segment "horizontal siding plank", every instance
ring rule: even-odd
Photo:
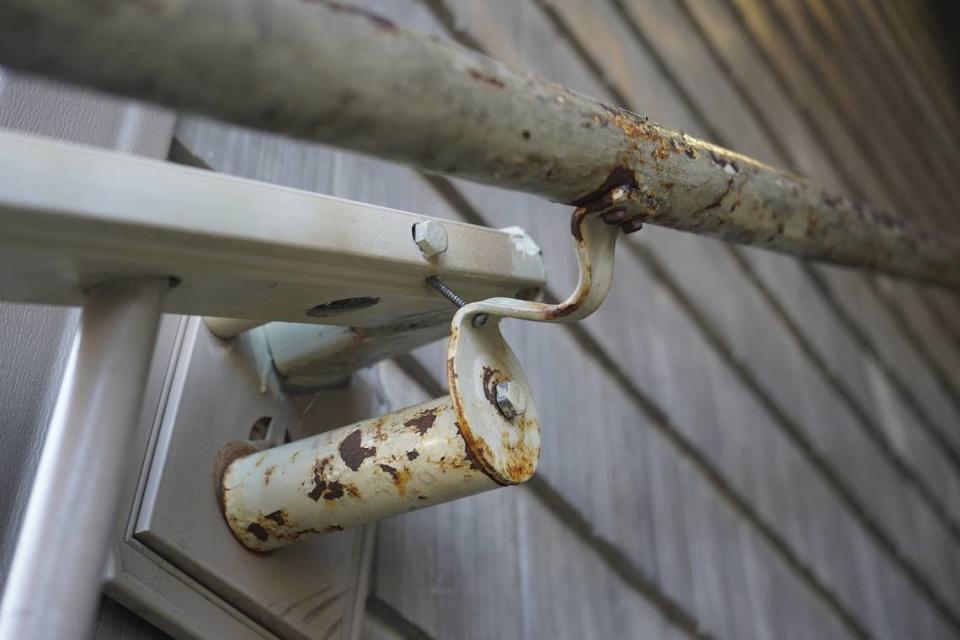
[[[897,174],[904,177],[915,199],[927,196],[935,208],[929,209],[915,208],[910,212],[914,218],[929,217],[941,228],[954,223],[949,203],[957,197],[958,189],[938,149],[943,135],[934,137],[915,121],[909,128],[903,125],[910,113],[897,108],[896,99],[885,94],[883,84],[870,81],[868,68],[853,58],[854,47],[848,36],[842,46],[837,47],[809,20],[803,2],[740,0],[752,15],[762,11],[760,5],[766,6],[783,42],[817,81],[827,102],[834,106],[851,129],[860,132],[861,144],[876,154],[884,154]],[[898,95],[903,91],[898,86]]]

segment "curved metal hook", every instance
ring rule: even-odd
[[[531,393],[519,362],[499,331],[501,318],[514,318],[542,322],[571,322],[585,318],[595,311],[604,300],[612,283],[615,243],[621,229],[628,232],[638,229],[640,224],[628,219],[622,206],[631,196],[630,188],[618,187],[573,213],[572,226],[579,266],[578,284],[568,298],[557,305],[509,298],[493,298],[463,305],[453,317],[448,348],[447,372],[449,388],[460,432],[482,469],[499,484],[514,484],[526,481],[535,472],[540,452],[540,426]],[[494,391],[499,384],[509,384],[524,401],[526,408],[522,415],[504,414],[498,406]],[[474,321],[486,315],[484,322]]]
[[[617,203],[628,198],[626,189],[616,188],[606,198],[611,204],[598,209],[581,207],[574,212],[571,224],[579,266],[579,276],[576,288],[563,302],[552,304],[501,297],[469,303],[460,308],[452,320],[454,328],[460,327],[467,321],[480,314],[498,318],[512,318],[543,322],[570,322],[582,320],[592,314],[603,303],[612,283],[615,246],[620,230],[620,226],[612,226],[608,214],[620,212]]]

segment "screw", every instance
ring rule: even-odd
[[[522,392],[521,385],[513,381],[505,381],[496,385],[495,394],[496,403],[499,410],[506,418],[511,419],[519,415],[523,415],[526,410],[525,399]]]
[[[447,285],[441,280],[439,276],[433,275],[426,278],[426,283],[433,288],[459,308],[465,306],[465,301],[459,296]]]
[[[421,220],[414,224],[412,228],[413,239],[419,248],[424,257],[429,259],[437,256],[445,252],[448,246],[448,239],[447,234],[443,226],[440,222],[433,220]]]
[[[441,280],[439,276],[433,275],[426,278],[426,283],[433,288],[459,308],[465,306],[466,302],[458,295],[445,283]],[[472,320],[473,327],[484,327],[489,317],[484,312],[474,316]]]

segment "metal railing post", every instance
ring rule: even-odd
[[[101,593],[100,585],[118,506],[121,480],[142,399],[144,386],[157,333],[163,297],[170,284],[165,277],[106,283],[89,290],[82,306],[81,329],[73,347],[44,445],[0,609],[0,640],[54,638],[62,640],[87,638]]]

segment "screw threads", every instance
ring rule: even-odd
[[[426,283],[433,288],[459,308],[465,306],[466,303],[463,298],[458,295],[436,275],[432,275],[425,279]],[[488,320],[488,315],[485,313],[477,313],[472,320],[472,326],[479,328],[485,326]]]
[[[465,301],[458,295],[436,275],[433,275],[426,278],[426,283],[433,288],[459,308],[465,306]]]

